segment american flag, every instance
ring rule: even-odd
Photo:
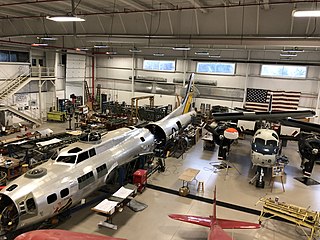
[[[297,110],[299,103],[301,92],[274,91],[263,89],[258,89],[248,88],[247,91],[246,100],[244,108],[249,110],[258,111],[268,111],[269,102],[271,101],[272,111],[282,111]]]

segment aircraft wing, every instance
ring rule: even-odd
[[[232,238],[224,231],[223,230],[219,225],[213,225],[210,231],[208,238],[208,240],[232,240]]]
[[[210,217],[204,217],[188,215],[172,214],[170,214],[169,217],[175,220],[186,222],[202,226],[207,227],[211,227],[211,221]]]
[[[82,233],[63,230],[53,229],[47,230],[37,230],[24,233],[15,238],[14,240],[36,240],[49,239],[70,240],[70,239],[75,240],[124,240],[126,239],[119,238],[115,238],[107,236],[104,236],[92,234]]]
[[[299,111],[288,111],[266,112],[248,112],[226,113],[218,113],[212,114],[213,119],[216,121],[240,120],[279,120],[289,118],[299,118],[310,117],[315,115],[315,112],[310,110],[301,110]]]
[[[217,219],[217,224],[223,229],[256,229],[261,227],[261,225],[259,224],[248,222],[232,220],[222,219]]]
[[[294,119],[288,118],[290,119],[280,120],[281,124],[288,126],[299,128],[304,131],[311,132],[315,132],[320,133],[320,125],[315,123],[306,122]]]

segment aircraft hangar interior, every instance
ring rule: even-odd
[[[319,118],[320,86],[320,9],[316,0],[48,0],[0,0],[0,7],[0,224],[0,239],[54,239],[203,240],[252,239],[281,240],[320,239],[320,122]]]

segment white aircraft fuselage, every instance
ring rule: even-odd
[[[166,141],[174,131],[185,127],[191,122],[191,118],[195,113],[194,111],[178,116],[173,116],[161,121],[149,124],[146,128],[139,128],[131,127],[118,129],[110,132],[95,141],[81,142],[76,142],[61,150],[56,158],[50,160],[34,169],[30,170],[26,173],[12,182],[4,189],[0,193],[0,234],[4,234],[42,221],[54,216],[78,203],[84,198],[103,185],[111,172],[117,167],[125,164],[131,161],[141,154],[154,151],[155,145],[155,141]]]

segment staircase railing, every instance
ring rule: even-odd
[[[20,74],[16,77],[11,79],[7,79],[0,84],[0,99],[2,99],[12,92],[15,88],[16,88],[26,80],[27,80],[30,75],[30,71],[29,69],[21,74]]]
[[[55,68],[53,67],[44,67],[38,66],[40,67],[31,67],[31,69],[30,76],[33,77],[55,77]]]

